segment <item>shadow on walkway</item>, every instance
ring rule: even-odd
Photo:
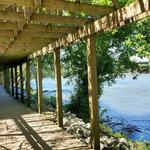
[[[59,127],[54,123],[47,119],[41,115],[35,112],[21,103],[17,101],[16,101],[6,93],[6,92],[1,85],[0,88],[0,150],[16,150],[16,149],[20,150],[24,149],[25,150],[67,150],[85,150],[89,149],[88,146],[82,143],[71,135]]]

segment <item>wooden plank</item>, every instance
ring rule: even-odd
[[[58,48],[58,50],[54,52],[54,58],[55,72],[56,88],[56,104],[57,108],[56,106],[57,110],[57,122],[59,126],[59,127],[63,127],[63,118],[62,103],[62,90],[61,77],[61,73],[60,58],[60,51]]]
[[[16,23],[4,22],[0,22],[0,30],[13,30],[18,28],[18,24]]]
[[[46,38],[54,38],[55,39],[60,37],[64,35],[65,34],[59,33],[54,33],[40,32],[27,31],[23,31],[21,35],[19,36],[22,37],[33,37]]]
[[[11,67],[11,95],[14,96],[14,76],[13,67]]]
[[[2,30],[2,32],[0,29],[0,35],[3,36],[13,37],[14,35],[13,31],[9,30],[11,31],[6,30]]]
[[[85,18],[84,18],[65,16],[58,16],[46,15],[38,14],[34,14],[31,19],[33,21],[41,22],[41,23],[45,22],[51,24],[60,24],[71,25],[75,25],[82,26],[82,25],[87,23],[92,20]]]
[[[48,47],[43,47],[43,49],[34,53],[27,58],[32,59],[33,57],[37,57],[40,53],[40,55],[43,54],[43,55],[54,50],[55,49],[64,47],[71,43],[79,41],[79,40],[96,33],[100,33],[111,30],[111,29],[123,26],[134,21],[136,21],[142,19],[142,18],[150,16],[150,6],[149,8],[150,3],[149,0],[141,0],[143,3],[145,12],[144,13],[142,9],[141,11],[141,6],[139,1],[135,1],[135,2],[116,11],[107,15],[102,18],[98,20],[94,21],[95,22],[90,24],[86,26],[85,26],[81,29],[80,29],[76,32],[71,33],[63,37],[58,39],[58,40],[53,42],[48,45]],[[127,21],[128,19],[128,23]]]
[[[98,91],[97,86],[98,88],[97,81],[97,74],[96,57],[96,37],[97,36],[93,35],[87,38],[87,59],[88,77],[88,86],[89,98],[90,114],[91,132],[92,144],[92,148],[95,150],[99,150],[100,148],[100,137],[99,120],[99,112],[98,105],[99,107],[98,100]]]
[[[31,76],[30,67],[30,61],[27,61],[26,64],[26,85],[27,99],[27,104],[29,108],[31,105],[31,93],[30,80]]]
[[[21,102],[24,103],[24,86],[23,77],[22,64],[19,65],[20,73],[20,84],[21,98]]]
[[[40,56],[38,57],[37,58],[37,74],[38,88],[38,111],[41,115],[43,111],[43,100],[42,85],[42,57]]]
[[[8,11],[10,12],[4,11],[0,11],[0,19],[3,20],[16,21],[25,21],[24,14],[20,12],[12,12]]]
[[[60,26],[54,26],[50,25],[52,26],[48,25],[34,24],[27,24],[27,25],[24,29],[24,31],[32,31],[30,30],[40,32],[45,32],[50,33],[48,32],[53,33],[69,33],[74,31],[77,29],[74,27]]]
[[[18,79],[17,66],[15,66],[15,98],[18,99],[18,80],[16,79]]]
[[[43,8],[52,9],[52,10],[56,9],[57,11],[57,9],[62,10],[60,11],[67,10],[73,12],[83,12],[91,15],[102,14],[107,14],[113,11],[114,9],[113,7],[107,6],[95,5],[84,3],[80,4],[82,3],[76,3],[67,1],[55,0],[43,0],[41,6]],[[18,6],[32,7],[33,8],[37,7],[34,3],[34,1],[32,0],[6,0],[8,1],[4,0],[0,0],[0,4],[3,4],[14,5],[14,4]]]
[[[90,19],[84,18],[80,18],[65,16],[56,16],[48,15],[36,14],[34,13],[30,20],[32,21],[28,21],[29,23],[36,24],[40,22],[40,23],[44,23],[45,25],[45,23],[54,24],[75,25],[82,26],[82,25],[87,23],[92,20]],[[25,16],[24,18],[24,13],[20,12],[12,12],[0,11],[0,18],[1,20],[16,21],[26,21]]]

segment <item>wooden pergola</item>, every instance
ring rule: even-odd
[[[51,52],[54,53],[55,73],[57,89],[56,91],[57,111],[57,121],[59,126],[63,127],[62,98],[61,76],[60,57],[60,49],[65,47],[72,43],[87,38],[87,56],[88,78],[89,100],[90,114],[92,145],[93,149],[97,150],[100,149],[99,120],[98,98],[97,85],[96,57],[95,48],[95,35],[110,30],[114,28],[123,26],[131,22],[150,16],[150,0],[138,0],[122,8],[120,8],[117,0],[112,0],[111,6],[103,6],[89,3],[84,0],[81,3],[80,0],[71,1],[63,0],[0,0],[0,65],[4,73],[4,86],[10,92],[12,96],[18,97],[17,67],[19,66],[20,74],[21,96],[21,101],[24,102],[23,81],[22,64],[26,62],[26,84],[28,105],[29,107],[31,102],[30,83],[30,62],[33,58],[37,58],[37,69],[38,91],[38,106],[39,114],[43,112],[42,80],[42,73],[41,56]],[[11,75],[9,78],[9,71],[11,71]],[[13,87],[15,82],[15,93]],[[85,17],[82,17],[83,12]]]

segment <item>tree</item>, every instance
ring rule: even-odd
[[[150,37],[150,30],[146,29],[149,27],[150,20],[149,18],[129,25],[119,29],[115,29],[109,32],[104,33],[97,36],[96,44],[97,60],[97,66],[99,89],[99,97],[103,91],[103,87],[106,82],[110,85],[115,83],[116,78],[121,77],[125,77],[125,73],[138,71],[139,66],[133,62],[130,61],[130,56],[136,55],[143,56],[143,55],[148,57],[150,53],[149,51],[150,47],[149,43]],[[71,98],[71,101],[67,109],[70,110],[74,113],[76,113],[78,117],[82,118],[87,122],[89,117],[88,112],[89,112],[88,108],[88,91],[87,72],[86,49],[86,41],[80,41],[80,42],[73,44],[64,50],[62,57],[63,67],[65,77],[68,77],[75,80],[75,91]]]

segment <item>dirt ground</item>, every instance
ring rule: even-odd
[[[57,126],[56,124],[47,119],[43,116],[35,112],[21,103],[15,100],[9,96],[3,88],[4,87],[0,86],[0,150],[54,150],[84,150],[91,149],[88,146],[82,143],[77,139],[76,139],[65,131]]]

